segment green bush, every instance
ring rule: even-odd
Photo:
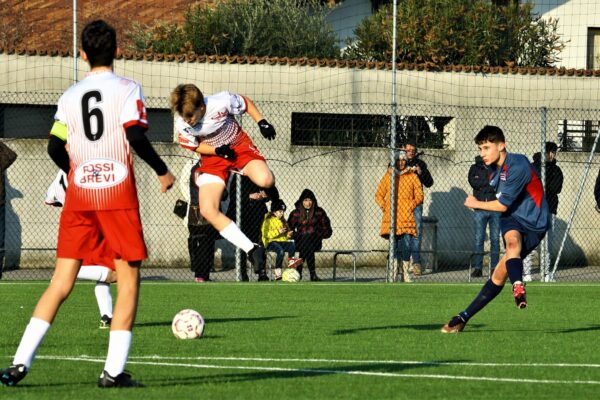
[[[485,0],[401,0],[398,5],[397,28],[397,61],[438,66],[444,65],[535,66],[542,67],[551,66],[558,60],[558,55],[565,45],[557,34],[558,21],[554,19],[542,20],[532,13],[533,4],[528,3],[521,5],[496,6]],[[344,58],[351,59],[377,61],[389,61],[392,57],[392,33],[393,29],[392,6],[387,4],[370,17],[363,20],[355,30],[355,39],[349,40],[344,53]]]
[[[231,0],[210,5],[205,3],[194,6],[186,12],[184,23],[180,25],[173,23],[150,26],[136,24],[127,35],[132,44],[132,50],[174,54],[191,52],[198,54],[298,57],[335,58],[339,57],[339,50],[336,45],[336,37],[325,19],[329,8],[319,0]]]

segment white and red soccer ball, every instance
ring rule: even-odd
[[[196,310],[186,309],[177,313],[174,317],[172,323],[172,331],[175,336],[180,339],[193,339],[200,338],[202,335],[204,330],[205,322],[202,316]]]

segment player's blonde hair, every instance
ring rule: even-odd
[[[170,99],[172,112],[178,114],[184,118],[188,118],[192,116],[201,105],[204,104],[204,98],[202,93],[198,87],[193,84],[179,84],[171,93]]]

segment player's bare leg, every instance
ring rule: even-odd
[[[137,311],[139,292],[140,277],[139,268],[142,261],[129,262],[115,258],[115,265],[117,276],[117,300],[115,306],[111,327],[109,345],[104,369],[98,381],[98,386],[103,387],[134,386],[144,386],[139,383],[132,380],[129,374],[124,372],[130,348],[132,335],[132,330]]]
[[[507,280],[508,276],[506,269],[506,253],[499,261],[495,268],[491,277],[493,283],[499,286],[503,286]]]
[[[523,267],[523,262],[521,258],[522,244],[522,236],[520,232],[516,230],[512,230],[505,233],[504,238],[506,245],[506,252],[503,258],[505,261],[505,273],[513,284],[513,295],[518,308],[522,309],[527,307],[525,288],[522,281]]]
[[[38,301],[37,305],[21,339],[19,346],[16,352],[11,366],[0,371],[0,384],[7,386],[14,386],[26,376],[38,348],[43,340],[61,305],[71,292],[73,287],[81,264],[81,260],[58,258],[56,264],[54,275],[48,287]]]
[[[245,175],[254,183],[258,186],[262,188],[270,188],[274,186],[275,182],[274,175],[267,165],[265,161],[259,160],[252,160],[245,166],[243,170]]]
[[[32,317],[43,320],[51,324],[53,321],[61,305],[71,292],[74,286],[81,264],[81,260],[62,258],[58,258],[53,276],[48,287],[40,298],[33,313]]]
[[[210,181],[214,178],[205,176],[200,178],[199,187],[199,195],[200,213],[214,228],[218,230],[221,236],[248,254],[248,258],[256,271],[264,270],[265,258],[264,247],[258,244],[253,243],[239,228],[235,223],[219,210],[221,198],[225,186],[224,182],[218,182]],[[202,178],[208,178],[208,182],[202,182]]]
[[[122,260],[115,260],[115,264],[117,277],[117,299],[115,304],[111,326],[111,331],[119,330],[122,331],[131,331],[134,323],[137,311],[139,293],[140,275],[139,268],[142,262],[138,261],[134,262],[129,262]]]
[[[225,182],[221,183],[206,183],[199,186],[199,200],[200,208],[199,210],[201,214],[217,231],[221,231],[233,222],[233,221],[219,210],[220,203],[223,192],[225,189]]]
[[[244,175],[248,176],[249,179],[258,186],[264,189],[265,192],[272,201],[280,198],[278,190],[275,185],[275,178],[273,172],[268,167],[265,161],[259,160],[252,160],[243,168]]]
[[[507,231],[504,237],[506,245],[506,253],[499,261],[490,280],[484,286],[481,291],[467,309],[455,316],[446,324],[440,329],[444,333],[454,333],[461,332],[470,318],[478,312],[497,296],[504,286],[506,281],[509,277],[509,269],[506,264],[511,264],[512,271],[513,295],[519,308],[526,308],[526,298],[524,286],[521,280],[515,280],[515,274],[518,278],[518,271],[521,249],[521,234],[517,231]]]

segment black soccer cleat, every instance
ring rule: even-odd
[[[466,321],[462,316],[458,315],[456,315],[446,324],[441,328],[441,332],[444,333],[458,333],[463,331],[465,326],[467,322]]]
[[[112,319],[113,318],[106,316],[108,315],[103,315],[100,320],[99,328],[102,329],[109,329],[111,325]]]
[[[6,369],[0,370],[0,382],[5,386],[14,386],[26,376],[28,371],[25,365],[21,364],[16,365],[12,365]]]
[[[264,273],[262,273],[258,275],[258,281],[270,281],[270,278]]]
[[[137,387],[144,387],[145,385],[132,379],[130,374],[123,372],[115,377],[112,377],[108,372],[104,370],[100,376],[98,380],[98,387],[103,388],[114,388]]]
[[[255,244],[252,250],[248,251],[248,257],[253,267],[254,271],[264,271],[266,266],[265,250],[263,246]]]
[[[482,271],[481,269],[473,269],[471,276],[472,278],[481,277],[483,276]]]

